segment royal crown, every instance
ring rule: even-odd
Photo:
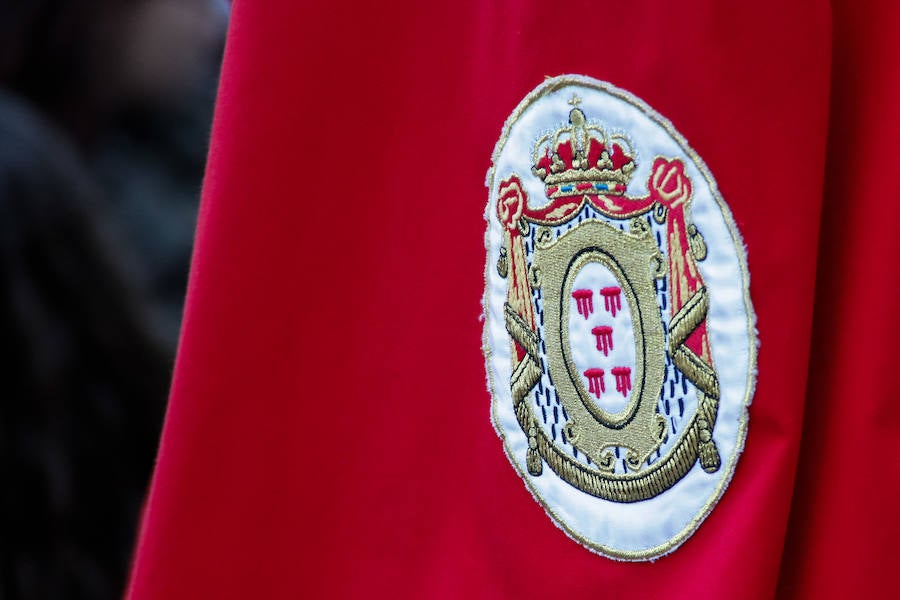
[[[572,102],[575,106],[569,113],[569,125],[540,137],[534,147],[532,172],[543,181],[549,198],[589,194],[606,195],[623,195],[635,168],[632,148],[623,135],[608,135],[600,126],[586,122],[584,113],[577,105],[579,100],[575,97]]]

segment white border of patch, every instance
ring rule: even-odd
[[[648,560],[672,552],[696,530],[721,497],[732,476],[746,437],[749,407],[755,387],[757,352],[755,317],[749,295],[749,275],[741,236],[708,168],[669,121],[634,96],[607,83],[581,76],[566,75],[546,80],[520,103],[506,122],[492,156],[492,166],[488,173],[489,200],[485,210],[487,254],[484,305],[485,323],[483,340],[488,381],[492,396],[492,419],[509,459],[530,490],[558,526],[579,543],[600,554],[620,560]],[[637,167],[627,191],[629,197],[647,194],[646,183],[654,156],[681,159],[693,184],[692,221],[705,236],[708,257],[698,265],[710,295],[708,322],[713,358],[718,372],[721,395],[714,435],[723,464],[713,475],[703,471],[698,463],[672,487],[654,498],[634,503],[619,503],[596,498],[578,490],[545,467],[541,476],[529,476],[525,462],[527,438],[516,420],[509,384],[511,374],[510,339],[505,327],[503,308],[506,297],[506,281],[495,271],[503,233],[495,215],[498,182],[516,172],[533,202],[546,198],[542,181],[531,173],[532,148],[542,133],[566,124],[571,106],[568,102],[575,93],[581,98],[580,107],[590,120],[602,121],[608,132],[624,132],[635,146]]]

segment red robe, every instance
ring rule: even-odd
[[[239,0],[235,3],[215,119],[183,330],[165,429],[134,564],[130,598],[547,598],[581,596],[625,598],[760,598],[889,597],[900,529],[896,513],[900,429],[892,361],[900,278],[891,223],[900,194],[896,183],[900,114],[900,72],[895,64],[900,12],[891,2],[797,2],[452,2],[321,3]],[[656,562],[618,563],[591,553],[559,532],[510,466],[490,422],[479,318],[483,290],[485,171],[505,117],[545,76],[572,72],[611,82],[643,99],[673,122],[712,170],[746,243],[761,348],[748,439],[730,486],[710,516],[681,548]]]

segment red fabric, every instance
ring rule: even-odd
[[[769,598],[779,589],[785,598],[830,597],[829,590],[864,590],[879,598],[898,531],[893,514],[898,419],[889,385],[898,278],[889,226],[894,215],[898,90],[893,44],[898,37],[896,9],[836,4],[834,77],[830,71],[832,20],[827,2],[469,2],[316,3],[236,1],[216,114],[182,338],[165,428],[129,590],[131,598],[556,598],[582,593],[632,598]],[[480,300],[483,293],[485,174],[504,119],[546,75],[585,74],[629,90],[670,119],[709,165],[745,239],[761,343],[758,381],[746,447],[730,487],[708,519],[678,551],[653,563],[617,563],[584,550],[555,527],[510,465],[490,422],[481,343]],[[810,339],[815,351],[800,476],[790,526],[788,522],[802,425]],[[821,274],[816,337],[810,337],[817,261]],[[830,87],[834,89],[828,175],[824,169]],[[818,245],[823,177],[827,184],[823,244]]]
[[[784,598],[884,598],[897,596],[893,570],[897,561],[900,524],[897,512],[900,489],[900,413],[898,406],[896,359],[900,329],[900,272],[892,266],[897,236],[894,219],[900,206],[897,166],[900,161],[900,69],[895,59],[900,31],[900,4],[894,2],[866,3],[834,2],[834,41],[830,128],[816,294],[815,321],[800,465],[779,587]]]

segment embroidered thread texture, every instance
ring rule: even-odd
[[[618,502],[634,502],[658,495],[678,481],[699,457],[705,471],[716,471],[721,463],[714,439],[718,386],[704,323],[708,309],[702,280],[687,238],[688,226],[696,239],[703,236],[689,220],[692,186],[679,159],[656,158],[648,183],[649,195],[640,199],[623,195],[636,162],[616,143],[608,150],[609,141],[602,128],[588,124],[575,95],[568,125],[537,140],[533,173],[544,180],[550,204],[538,211],[532,210],[520,179],[515,173],[500,184],[504,192],[496,214],[505,231],[504,247],[512,258],[511,273],[539,273],[545,292],[545,315],[551,324],[545,340],[550,349],[547,358],[549,372],[562,393],[559,398],[573,418],[569,430],[579,441],[571,443],[598,465],[611,465],[610,450],[625,448],[627,475],[592,470],[575,464],[544,435],[540,440],[527,399],[542,370],[533,344],[537,338],[530,284],[512,275],[507,296],[508,330],[516,348],[511,389],[522,429],[530,433],[528,465],[531,476],[541,475],[543,461],[568,483],[587,493]],[[631,308],[638,359],[635,390],[622,417],[614,417],[587,397],[579,379],[571,377],[571,343],[567,323],[568,302],[554,296],[555,289],[571,286],[572,277],[592,261],[607,266],[619,282],[632,282],[632,287],[606,286],[599,290],[605,312],[614,318],[622,308],[623,290]],[[641,469],[667,433],[666,421],[655,411],[662,384],[666,337],[676,366],[703,392],[700,413],[704,417],[691,424],[696,434],[682,438],[678,448],[653,466]],[[656,306],[653,265],[663,262],[648,225],[640,218],[644,213],[663,215],[668,223],[669,273],[673,275],[671,311],[673,316],[668,337],[663,333]],[[529,258],[521,232],[532,223],[560,226],[575,218],[586,203],[611,220],[630,220],[630,232],[620,231],[601,221],[585,220],[558,238],[544,236]],[[574,298],[578,313],[586,319],[593,313],[593,289],[575,289],[564,296]],[[627,399],[632,391],[631,367],[619,366],[612,368],[616,391]],[[589,383],[587,393],[599,399],[605,388],[601,368],[583,372]],[[598,349],[607,354],[612,344],[609,328],[594,327]],[[580,199],[574,203],[572,189],[579,190]]]
[[[659,496],[677,484],[698,462],[704,473],[716,474],[724,465],[715,433],[721,393],[709,328],[710,297],[698,264],[710,254],[707,242],[691,217],[694,184],[680,155],[655,155],[646,174],[646,195],[629,195],[627,191],[641,164],[628,132],[610,131],[583,104],[577,90],[569,96],[568,120],[535,137],[529,173],[543,184],[543,197],[533,197],[519,172],[507,172],[498,183],[493,215],[501,230],[496,272],[505,282],[504,323],[508,337],[511,375],[507,384],[516,421],[526,437],[525,467],[529,477],[542,478],[545,465],[570,487],[602,500],[625,504],[641,502]],[[646,552],[620,551],[602,545],[603,553],[623,558],[645,558],[670,550],[695,528],[705,513],[694,519],[691,529]],[[584,78],[562,77],[545,83],[543,94],[578,85],[609,90]],[[697,400],[692,413],[685,414],[685,397],[672,404],[676,384]],[[521,106],[509,121],[497,149],[501,149]],[[748,374],[745,406],[752,391],[752,374]],[[752,326],[752,314],[745,288],[746,315]],[[742,415],[739,436],[742,445],[746,424]],[[596,543],[575,535],[582,542],[597,549]],[[749,348],[751,363],[755,362],[755,345]],[[730,449],[731,469],[736,454]]]

